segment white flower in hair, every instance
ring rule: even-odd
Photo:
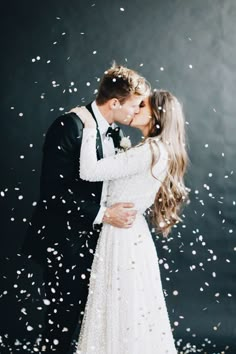
[[[126,150],[130,148],[131,147],[131,143],[130,138],[129,136],[125,137],[122,137],[121,141],[120,142],[120,148],[123,148],[121,149]]]

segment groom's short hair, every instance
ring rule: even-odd
[[[150,93],[150,85],[148,81],[143,77],[133,70],[127,68],[123,66],[117,65],[114,63],[111,68],[105,71],[103,78],[101,80],[96,99],[96,104],[101,105],[105,103],[109,100],[113,98],[117,98],[121,104],[125,102],[131,95],[145,96]]]

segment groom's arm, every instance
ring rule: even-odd
[[[41,177],[41,199],[46,201],[45,206],[49,209],[57,209],[59,218],[61,213],[65,215],[68,214],[73,217],[78,218],[83,223],[92,225],[100,209],[100,205],[95,201],[87,200],[84,191],[86,184],[80,180],[78,184],[79,174],[79,157],[83,126],[82,122],[72,113],[60,117],[55,120],[49,129],[46,135],[43,151],[43,157]]]
[[[103,219],[106,212],[106,210],[107,208],[103,206],[100,206],[100,209],[99,209],[95,219],[93,222],[93,227],[98,224],[99,224],[103,223]]]

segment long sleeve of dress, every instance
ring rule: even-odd
[[[84,128],[80,156],[80,178],[86,180],[93,182],[97,181],[114,180],[119,178],[126,177],[141,173],[151,168],[152,158],[152,153],[149,142],[124,152],[98,160],[96,154],[96,129],[90,128]],[[162,154],[160,154],[158,161],[155,166],[155,174],[163,170],[166,165],[163,165]]]

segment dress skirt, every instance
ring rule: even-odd
[[[91,271],[88,297],[78,342],[76,354],[177,354],[162,287],[157,252],[148,225],[143,215],[138,214],[132,228],[126,229],[117,228],[110,225],[104,224],[98,239]]]

